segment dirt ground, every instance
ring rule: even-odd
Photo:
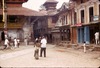
[[[16,49],[16,51],[10,52],[8,52],[9,50],[7,52],[9,53],[5,53],[3,52],[0,56],[0,66],[3,67],[68,67],[73,68],[71,67],[76,68],[83,67],[87,68],[89,67],[94,68],[98,68],[100,65],[100,51],[87,51],[85,54],[82,49],[78,49],[78,50],[70,48],[62,47],[55,47],[54,45],[48,44],[47,47],[47,56],[45,57],[40,57],[39,60],[35,60],[34,57],[34,47],[32,46],[27,46],[27,48],[25,47],[22,48],[21,46],[20,49]]]

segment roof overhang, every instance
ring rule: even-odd
[[[9,7],[11,8],[7,8],[7,15],[18,15],[31,16],[44,16],[44,14],[37,11],[32,10],[27,8],[21,7]],[[3,10],[1,9],[0,8],[1,13],[0,11],[0,15],[4,14],[3,13]]]

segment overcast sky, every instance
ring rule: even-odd
[[[28,7],[26,8],[32,9],[38,11],[39,10],[41,5],[47,1],[45,0],[37,0],[39,1],[35,0],[27,0],[29,1],[25,3],[24,2],[23,7]],[[63,2],[68,2],[70,0],[55,0],[58,1],[57,8],[60,8]]]

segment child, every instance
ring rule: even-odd
[[[17,41],[17,40],[18,39],[14,38],[14,46],[17,47],[17,43],[18,45]]]
[[[86,53],[86,43],[85,41],[83,45],[84,49],[84,53]]]

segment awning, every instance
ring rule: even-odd
[[[31,16],[44,16],[44,14],[42,13],[40,13],[37,11],[26,8],[22,7],[11,7],[7,8],[7,15],[18,15]],[[0,9],[0,15],[4,14],[2,13],[2,9]]]

